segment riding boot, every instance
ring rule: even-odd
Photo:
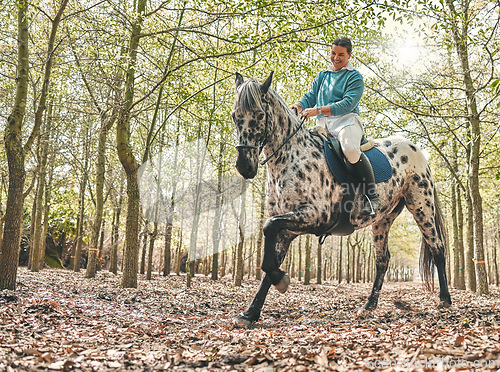
[[[376,186],[375,179],[372,167],[370,161],[362,151],[360,158],[358,162],[354,164],[352,164],[352,168],[356,177],[360,180],[361,191],[363,195],[363,199],[364,201],[362,209],[360,211],[360,215],[374,215],[379,208],[379,202],[378,195],[376,191]]]

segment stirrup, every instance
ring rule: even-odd
[[[370,210],[365,209],[366,205],[366,201],[363,206],[363,207],[360,212],[360,214],[364,215],[368,215],[373,216],[376,214],[376,210],[372,201],[367,195],[363,195],[367,202],[368,200]]]

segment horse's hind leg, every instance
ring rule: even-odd
[[[430,175],[430,171],[419,176],[414,174],[412,182],[405,197],[406,203],[409,210],[412,214],[420,229],[422,234],[422,245],[421,268],[426,287],[430,289],[435,265],[437,269],[440,288],[440,307],[449,307],[451,304],[451,297],[448,290],[446,270],[446,261],[445,257],[447,244],[443,219],[438,200],[435,188],[433,187]]]
[[[446,267],[446,260],[444,252],[444,249],[440,248],[437,252],[435,252],[433,257],[438,273],[438,277],[440,288],[440,292],[439,296],[440,300],[438,307],[443,308],[450,307],[452,303],[450,294],[448,288],[447,282]]]
[[[372,238],[375,249],[376,267],[376,275],[370,296],[364,306],[358,312],[359,315],[366,311],[373,311],[377,306],[380,293],[388,266],[390,257],[390,254],[388,248],[388,244],[389,230],[397,216],[399,215],[404,207],[404,202],[402,199],[397,206],[393,209],[391,213],[372,226]]]

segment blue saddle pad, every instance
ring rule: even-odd
[[[364,152],[370,161],[373,169],[376,183],[387,181],[392,177],[392,167],[384,154],[377,148],[373,147],[372,149]],[[346,167],[342,160],[332,150],[328,145],[327,141],[323,137],[324,150],[328,166],[335,177],[340,183],[344,183],[349,182],[349,175]]]

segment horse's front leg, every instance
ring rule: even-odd
[[[299,222],[300,218],[297,213],[291,212],[286,214],[272,217],[267,220],[264,226],[263,230],[265,238],[264,255],[263,257],[262,268],[271,283],[282,293],[286,292],[289,284],[290,280],[284,271],[279,268],[286,254],[290,243],[297,235],[289,232],[292,231],[303,231],[304,226],[300,226]]]
[[[235,322],[237,326],[248,328],[254,323],[258,321],[260,317],[261,311],[267,295],[272,283],[267,274],[265,273],[258,290],[252,302],[248,308],[236,318]],[[296,236],[285,232],[283,232],[277,235],[275,251],[278,263],[281,264],[285,257],[291,242]]]
[[[260,314],[266,297],[271,285],[272,284],[265,273],[258,290],[252,302],[245,312],[239,314],[239,315],[235,320],[235,324],[238,326],[248,328],[260,318]]]

